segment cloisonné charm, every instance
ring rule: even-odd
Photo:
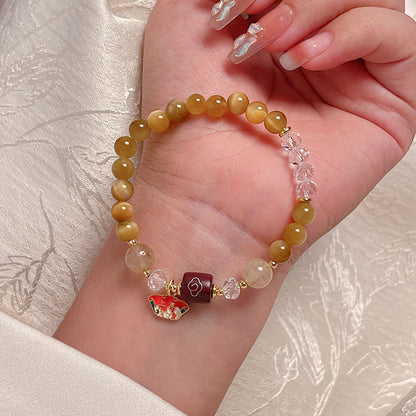
[[[190,309],[189,305],[185,302],[173,296],[165,295],[151,295],[149,299],[150,304],[155,315],[161,318],[174,321],[174,320],[178,320]]]

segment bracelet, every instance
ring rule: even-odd
[[[301,136],[287,127],[287,118],[281,111],[268,112],[266,105],[258,101],[250,102],[245,94],[237,92],[230,95],[228,100],[219,95],[213,95],[206,100],[199,94],[193,94],[185,101],[171,100],[164,111],[158,109],[150,113],[146,120],[142,119],[133,121],[129,127],[130,136],[124,136],[117,139],[114,146],[116,154],[120,157],[112,164],[112,171],[116,179],[112,184],[111,193],[117,201],[112,208],[112,216],[118,223],[116,230],[117,237],[129,245],[125,258],[126,266],[134,272],[143,273],[146,278],[149,289],[156,293],[164,290],[167,294],[153,294],[148,299],[155,315],[170,320],[179,320],[190,308],[188,302],[210,303],[211,298],[222,297],[228,300],[238,299],[241,290],[249,287],[257,289],[266,287],[272,280],[274,271],[280,263],[288,261],[291,255],[292,247],[301,245],[308,235],[304,226],[314,221],[315,213],[311,203],[311,196],[317,192],[317,184],[311,180],[314,170],[311,164],[306,162],[309,156],[309,150],[301,144]],[[177,283],[172,279],[168,279],[166,272],[160,269],[152,270],[155,257],[153,250],[148,245],[137,242],[138,226],[132,221],[133,207],[128,201],[135,191],[129,179],[134,175],[134,165],[130,159],[136,154],[139,142],[145,141],[151,132],[162,133],[166,131],[172,122],[181,122],[187,118],[189,114],[196,115],[206,112],[210,116],[216,118],[222,117],[227,111],[236,115],[245,114],[248,121],[254,124],[264,123],[266,129],[280,139],[281,148],[288,153],[289,164],[293,167],[293,175],[297,183],[296,190],[297,202],[292,212],[293,222],[287,225],[281,238],[271,243],[269,250],[270,261],[255,258],[248,261],[242,272],[242,278],[238,280],[234,277],[228,277],[220,288],[213,284],[213,277],[210,273],[192,272],[185,272],[181,282]]]

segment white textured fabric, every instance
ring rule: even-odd
[[[140,70],[140,50],[145,22],[154,1],[82,0],[67,2],[52,0],[0,0],[0,155],[2,174],[0,181],[0,304],[3,310],[47,334],[52,334],[73,301],[113,223],[107,212],[112,201],[108,191],[114,139],[126,130],[136,111]],[[294,267],[283,286],[266,326],[236,377],[218,412],[219,416],[270,415],[336,416],[385,415],[416,385],[416,232],[416,184],[414,180],[416,149],[414,145],[406,159],[389,174],[351,216],[313,246]],[[122,410],[111,414],[139,414],[130,398],[137,386],[138,399],[165,410],[166,404],[132,382],[105,366],[15,321],[0,313],[0,378],[1,414],[37,414],[48,415],[65,414],[52,407],[56,397],[70,405],[70,398],[76,400],[78,373],[82,376],[84,368],[95,367],[83,388],[84,397],[99,395],[103,384],[123,387],[108,405]],[[94,411],[96,403],[87,403],[83,413],[79,410],[74,414],[106,414]],[[39,372],[38,385],[28,383],[25,377],[35,373]],[[409,14],[416,16],[416,0],[407,1]]]
[[[132,415],[155,416],[180,416],[184,414],[148,390],[139,385],[127,377],[70,347],[0,312],[0,354],[1,360],[0,383],[1,398],[0,403],[0,415],[5,416],[18,416],[22,415],[41,416],[107,415],[128,416]]]

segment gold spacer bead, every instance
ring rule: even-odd
[[[307,197],[302,197],[304,198],[300,198],[299,197],[298,202],[311,202],[311,198]]]
[[[269,265],[272,269],[276,269],[278,267],[278,263],[276,261],[272,260],[270,261],[269,261],[268,265],[269,263]]]
[[[224,294],[222,289],[216,287],[215,283],[212,287],[211,292],[211,296],[212,298],[219,297],[223,296]]]
[[[246,281],[245,280],[241,280],[240,282],[239,280],[239,285],[241,289],[247,289],[248,285]]]
[[[151,272],[151,270],[149,269],[145,269],[143,272],[143,273],[146,279],[147,278],[150,276]]]
[[[137,240],[135,239],[131,239],[133,240],[129,240],[127,243],[128,245],[132,247],[133,246],[137,245]]]
[[[285,136],[283,135],[285,134],[291,130],[291,127],[289,126],[287,127],[286,127],[280,131],[279,136],[281,137]]]
[[[176,285],[173,279],[172,279],[168,282],[167,282],[165,286],[167,294],[173,296],[180,296],[182,282],[180,282],[177,284]]]

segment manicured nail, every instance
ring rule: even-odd
[[[295,70],[327,50],[332,42],[333,38],[332,34],[328,32],[322,32],[304,41],[282,55],[279,59],[280,65],[287,71]]]
[[[259,23],[252,23],[245,34],[240,35],[235,41],[231,52],[228,57],[235,64],[242,62],[253,55],[278,38],[287,30],[293,20],[294,14],[292,8],[285,4],[281,4],[259,20]]]
[[[211,16],[209,23],[215,30],[220,30],[233,20],[238,16],[244,12],[255,0],[221,0],[212,7]]]

